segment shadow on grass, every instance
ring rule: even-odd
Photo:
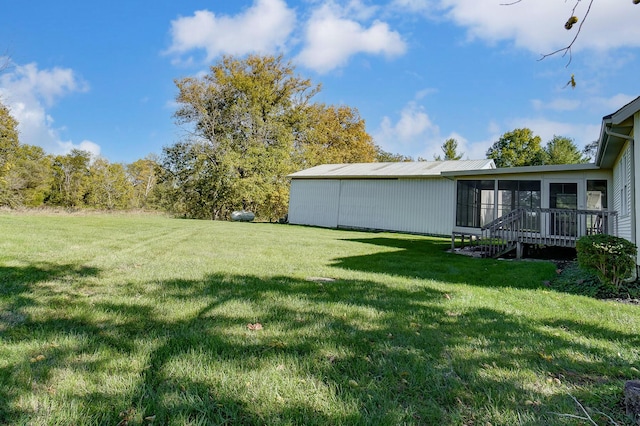
[[[480,424],[490,420],[495,424],[552,424],[542,407],[550,402],[571,411],[573,402],[550,389],[558,378],[562,386],[577,386],[577,396],[596,401],[631,370],[632,364],[605,349],[598,341],[615,340],[628,349],[639,345],[637,335],[613,331],[597,325],[562,319],[533,321],[488,308],[475,308],[461,313],[450,310],[443,293],[419,282],[407,287],[390,287],[374,281],[341,280],[321,283],[282,276],[265,279],[256,276],[214,274],[202,280],[171,280],[155,284],[133,300],[87,297],[58,285],[57,293],[65,293],[66,307],[51,307],[36,318],[28,318],[4,331],[6,362],[0,370],[0,423],[13,423],[144,424],[147,417],[157,424]],[[75,376],[91,390],[57,391],[60,370]],[[15,284],[3,294],[3,302],[35,290]],[[18,354],[19,349],[38,347],[44,358],[35,362],[28,360],[37,353]],[[428,247],[409,246],[410,258],[434,251]],[[540,384],[524,386],[522,374],[537,376]],[[246,324],[261,322],[263,330],[250,331]],[[114,388],[100,382],[99,377],[118,381]],[[51,344],[73,335],[73,344]],[[72,407],[78,409],[78,418],[63,411]]]
[[[387,247],[395,250],[359,256],[352,256],[335,259],[333,266],[345,269],[379,273],[412,278],[428,279],[451,283],[458,283],[478,286],[498,288],[503,287],[529,289],[543,287],[545,281],[554,276],[555,267],[551,262],[537,262],[473,258],[445,252],[450,248],[450,242],[443,240],[419,238],[414,239],[400,238],[377,237],[345,240],[360,243]]]
[[[16,332],[23,336],[17,339],[29,340],[29,331],[32,327],[37,326],[37,322],[31,321],[28,310],[42,305],[44,295],[51,296],[56,292],[51,288],[39,288],[40,283],[59,281],[71,282],[85,278],[99,275],[100,271],[96,268],[72,264],[37,263],[32,265],[22,266],[0,266],[0,342],[6,343],[14,338]],[[13,400],[20,395],[20,390],[13,388],[14,384],[11,377],[14,370],[10,364],[0,367],[0,423],[9,423],[11,410],[10,406]],[[33,376],[43,381],[47,380],[49,376],[47,370],[33,370]],[[69,331],[62,322],[57,321],[47,323],[56,327],[57,331],[64,333]]]

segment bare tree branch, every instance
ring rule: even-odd
[[[547,54],[543,54],[539,61],[544,59],[550,56],[563,52],[562,54],[563,58],[568,52],[569,56],[569,60],[566,66],[568,67],[572,60],[572,48],[577,39],[581,32],[583,26],[590,12],[594,0],[590,0],[588,5],[587,10],[582,18],[577,31],[574,37],[570,43],[565,47],[552,52]],[[575,11],[580,1],[581,0],[576,0],[576,3],[573,8],[571,17],[575,17]]]
[[[581,20],[575,35],[571,42],[566,46],[549,53],[542,55],[539,61],[554,55],[559,54],[563,57],[569,54],[569,60],[566,66],[568,67],[572,60],[572,48],[580,34],[583,26],[591,10],[594,0],[590,0],[586,11]],[[565,25],[568,30],[572,29],[574,23],[579,21],[575,14],[576,10],[581,0],[577,0],[573,7],[570,17]],[[521,2],[524,0],[513,0],[512,2],[500,4],[504,6],[510,6]]]

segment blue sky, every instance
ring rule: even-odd
[[[64,153],[73,148],[86,149],[113,162],[133,162],[178,141],[184,132],[173,122],[176,90],[173,79],[202,74],[224,54],[243,56],[250,53],[282,54],[294,63],[299,74],[323,85],[316,100],[331,104],[345,104],[358,109],[376,143],[387,151],[430,159],[441,153],[440,146],[449,136],[457,139],[466,159],[484,158],[487,149],[500,135],[517,127],[529,127],[546,142],[555,135],[572,137],[580,148],[597,138],[602,117],[640,95],[640,7],[629,0],[595,0],[570,57],[555,56],[539,61],[540,55],[567,46],[575,34],[562,28],[577,2],[553,0],[524,0],[507,7],[502,0],[332,0],[189,0],[99,1],[93,2],[32,0],[5,4],[0,14],[0,57],[6,51],[12,65],[0,74],[0,96],[20,122],[21,142],[43,146],[48,153]],[[582,17],[590,1],[578,1],[576,14]],[[572,74],[576,74],[577,88],[564,87]]]

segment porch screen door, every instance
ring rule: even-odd
[[[549,192],[549,207],[552,209],[567,210],[567,212],[552,210],[549,234],[561,236],[577,236],[577,215],[575,211],[577,208],[577,183],[550,183]]]

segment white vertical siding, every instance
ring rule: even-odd
[[[288,219],[291,224],[310,225],[334,228],[338,226],[338,213],[340,198],[340,180],[318,180],[294,179],[291,183]]]
[[[632,151],[631,144],[626,144],[615,164],[613,168],[613,209],[618,212],[618,236],[635,242],[635,238],[632,234],[632,222],[634,213],[634,209],[632,203],[633,186],[632,177],[633,176]]]
[[[427,179],[389,179],[293,180],[289,213],[290,223],[332,227],[345,227],[375,229],[441,235],[450,235],[456,215],[453,200],[455,193],[455,185],[453,181],[440,178]],[[335,221],[325,216],[338,217]],[[335,184],[341,185],[339,190],[335,189]]]

